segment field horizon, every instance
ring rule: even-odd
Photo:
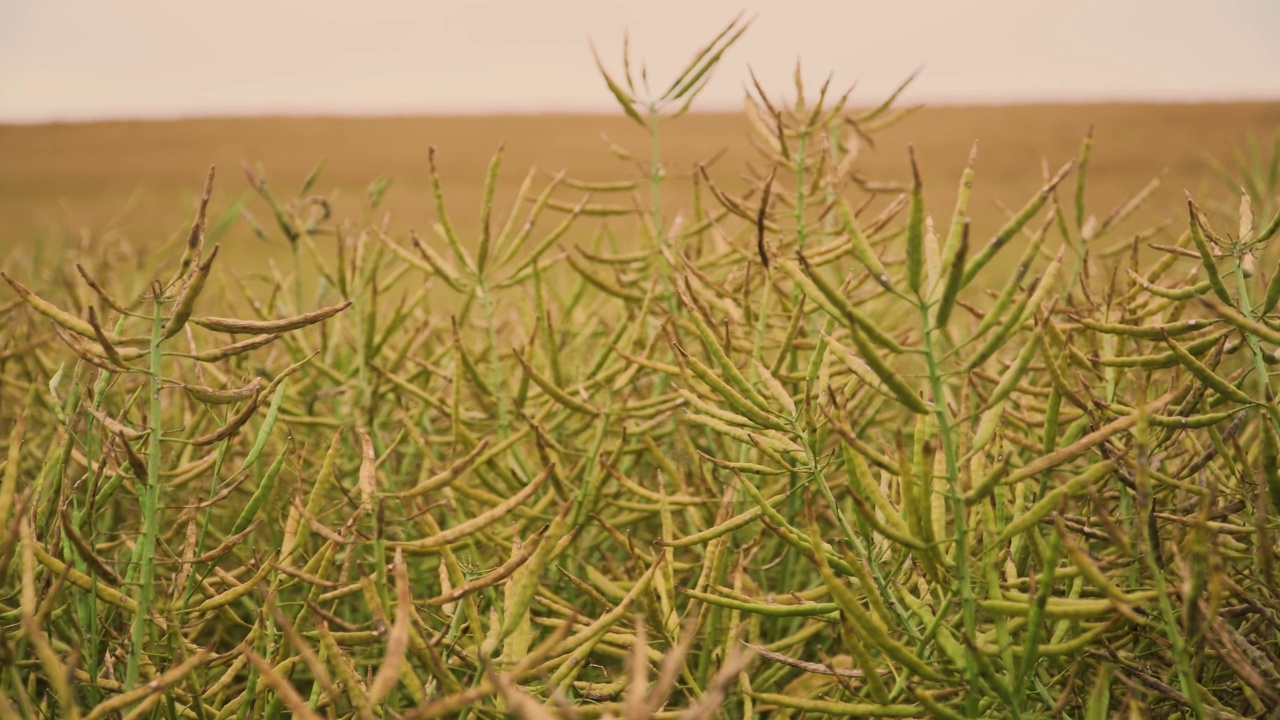
[[[488,157],[501,144],[505,154],[497,198],[512,198],[529,167],[591,181],[637,178],[637,170],[613,157],[601,135],[644,158],[647,138],[621,114],[549,113],[496,115],[418,115],[367,117],[330,115],[214,117],[0,125],[0,224],[6,231],[0,246],[8,256],[58,237],[91,236],[120,231],[158,243],[181,234],[208,164],[217,165],[219,177],[210,211],[220,213],[247,189],[240,164],[259,164],[273,184],[294,188],[322,159],[327,162],[317,191],[333,196],[337,217],[355,217],[368,184],[379,177],[393,180],[382,207],[400,226],[423,227],[431,223],[426,157],[429,145],[439,148],[440,171],[464,236],[472,236]],[[1043,181],[1043,163],[1056,167],[1074,157],[1085,134],[1093,127],[1096,147],[1091,173],[1091,199],[1098,207],[1119,205],[1154,178],[1164,176],[1148,207],[1152,221],[1170,216],[1185,190],[1226,202],[1230,197],[1212,171],[1209,160],[1228,163],[1252,136],[1267,146],[1280,122],[1279,100],[1254,102],[1068,103],[928,105],[877,135],[874,147],[864,148],[855,168],[865,179],[901,181],[908,175],[906,145],[915,146],[934,215],[945,216],[954,198],[954,187],[975,140],[979,145],[973,218],[975,233],[990,232]],[[731,188],[755,156],[741,112],[693,112],[666,125],[662,142],[675,193],[687,191],[686,179],[698,163],[715,159],[708,172]],[[240,222],[227,241],[258,250],[241,238],[253,237]]]

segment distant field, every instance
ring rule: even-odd
[[[113,228],[144,242],[163,242],[189,223],[190,209],[209,162],[220,167],[212,211],[219,212],[246,188],[240,161],[261,162],[273,186],[289,196],[321,157],[328,161],[316,192],[336,193],[338,217],[358,216],[365,189],[375,177],[395,179],[385,203],[397,231],[428,227],[434,216],[426,183],[427,146],[438,145],[447,196],[456,225],[472,235],[488,157],[501,142],[506,149],[498,206],[505,211],[530,166],[553,172],[566,166],[572,176],[592,180],[631,178],[638,171],[608,154],[600,133],[642,155],[645,139],[633,125],[611,116],[488,117],[351,119],[258,118],[0,127],[0,242],[5,260],[52,239],[94,237]],[[860,159],[860,173],[871,179],[902,179],[907,173],[906,143],[914,142],[935,214],[949,214],[956,181],[973,140],[981,141],[973,209],[976,234],[988,232],[1003,216],[1002,206],[1017,206],[1042,182],[1041,158],[1055,167],[1076,155],[1082,135],[1095,125],[1096,148],[1090,168],[1090,203],[1093,208],[1112,207],[1164,172],[1163,186],[1144,211],[1152,218],[1175,214],[1184,188],[1206,199],[1225,199],[1226,190],[1210,171],[1206,157],[1227,161],[1252,133],[1267,141],[1280,123],[1280,103],[1189,105],[1100,105],[925,108],[879,136],[877,145]],[[668,127],[662,143],[673,172],[683,172],[723,150],[710,174],[730,186],[753,158],[744,122],[738,115],[688,115]],[[257,257],[265,249],[242,225],[223,242],[232,257]]]

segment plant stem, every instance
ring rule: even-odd
[[[921,299],[918,304],[923,331],[924,353],[927,364],[938,430],[942,443],[947,472],[955,531],[954,561],[959,575],[959,595],[961,600],[964,630],[969,639],[977,638],[977,606],[973,588],[972,570],[969,560],[967,521],[967,508],[959,484],[960,475],[954,434],[943,391],[942,377],[933,346],[931,323],[927,304]],[[977,687],[979,682],[978,670],[975,664],[971,663],[966,666],[966,679],[971,689]],[[971,691],[966,698],[967,713],[972,717],[978,713],[978,695]]]
[[[153,315],[149,357],[149,445],[147,475],[143,489],[141,511],[142,528],[136,555],[140,570],[136,602],[137,608],[131,626],[131,652],[126,671],[125,688],[132,689],[137,685],[144,645],[148,635],[150,607],[154,593],[155,566],[154,559],[159,523],[158,499],[162,433],[161,418],[161,342],[163,297],[157,293]]]

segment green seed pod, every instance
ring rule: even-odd
[[[979,144],[975,141],[973,145],[957,191],[957,199],[951,222],[947,239],[942,250],[941,263],[943,268],[950,268],[954,262],[963,266],[964,262],[959,256],[962,239],[967,246],[969,217],[967,211],[974,180],[974,167]]]
[[[1066,176],[1072,167],[1072,163],[1067,163],[1058,172],[1023,208],[1020,212],[1008,221],[987,246],[982,249],[967,265],[961,287],[967,286],[1007,243],[1018,234],[1031,218],[1035,216],[1048,200],[1054,189]],[[1046,227],[1052,223],[1046,223]]]
[[[906,232],[906,260],[907,280],[909,288],[919,296],[922,290],[924,259],[924,203],[922,182],[916,160],[913,146],[908,145],[912,172],[912,184]]]
[[[801,275],[794,265],[784,262],[780,263],[786,272],[792,276],[807,294],[815,288],[821,295],[811,297],[837,318],[844,320],[849,327],[859,326],[874,343],[896,354],[905,353],[905,348],[873,322],[866,315],[855,308],[839,289],[831,285],[822,274],[809,265],[805,257],[797,250],[797,256],[806,273]]]
[[[1280,344],[1280,332],[1273,329],[1264,323],[1246,317],[1234,308],[1208,299],[1202,299],[1201,303],[1245,333],[1250,334],[1274,344]]]
[[[687,365],[697,377],[723,398],[731,408],[753,424],[780,432],[789,432],[789,428],[774,416],[759,409],[726,383],[709,368],[695,357],[690,355],[677,344],[676,349],[684,358]]]
[[[208,257],[201,261],[196,271],[183,287],[172,314],[164,326],[162,339],[167,339],[173,337],[183,328],[190,317],[196,301],[203,290],[211,269],[212,264],[218,253],[219,245],[215,244]]]
[[[726,381],[744,398],[752,404],[760,411],[767,414],[771,412],[769,403],[750,383],[728,356],[715,334],[703,319],[702,315],[683,288],[677,288],[679,297],[703,342],[705,348],[722,372]]]
[[[389,546],[403,549],[407,552],[427,552],[446,548],[453,543],[472,535],[511,513],[514,509],[527,501],[545,482],[553,470],[549,467],[513,495],[496,506],[469,519],[432,535],[419,539],[407,541],[389,541]]]
[[[873,279],[885,289],[892,292],[893,288],[887,270],[882,262],[871,247],[868,240],[859,227],[851,209],[844,197],[839,197],[836,202],[837,211],[855,256],[871,274]]]
[[[243,583],[207,599],[189,612],[198,613],[208,612],[231,604],[253,592],[259,583],[263,581],[269,573],[276,569],[275,565],[269,558],[263,560],[262,565],[253,576]]]
[[[881,650],[887,656],[925,680],[940,681],[942,676],[908,649],[893,638],[871,618],[870,614],[864,609],[842,579],[835,575],[824,552],[818,551],[812,553],[811,558],[817,566],[823,580],[840,610],[842,625],[848,623],[847,632],[867,641]],[[810,534],[810,544],[820,548],[820,539],[814,526]]]
[[[1250,396],[1229,383],[1200,362],[1193,356],[1165,334],[1164,340],[1182,365],[1188,369],[1196,378],[1225,398],[1242,404],[1251,405],[1255,403]]]
[[[476,267],[470,256],[462,246],[450,220],[446,210],[442,187],[439,177],[436,158],[437,149],[435,145],[428,147],[428,156],[429,178],[437,216],[437,223],[435,227],[437,233],[443,237],[452,249],[458,262],[472,275],[476,275]]]
[[[1085,137],[1082,141],[1077,163],[1078,167],[1074,197],[1075,223],[1078,232],[1084,228],[1086,208],[1085,194],[1090,157],[1094,142],[1093,137],[1093,126],[1091,125]]]
[[[945,251],[942,267],[948,268],[945,285],[938,303],[934,323],[935,329],[942,329],[946,327],[958,297],[963,277],[964,264],[969,248],[969,222],[967,218],[963,223],[957,249],[948,257]]]
[[[568,392],[558,387],[548,378],[533,368],[531,364],[527,362],[521,354],[515,353],[516,357],[524,369],[527,376],[554,400],[558,403],[573,411],[592,416],[599,415],[599,410],[587,402],[575,397]]]
[[[282,469],[288,453],[287,449],[282,451],[278,457],[267,470],[259,486],[241,512],[231,529],[229,535],[235,535],[246,529],[254,520],[259,510],[271,495],[277,477]]]
[[[1261,455],[1263,475],[1270,494],[1273,511],[1280,508],[1280,440],[1277,436],[1277,431],[1272,424],[1262,423],[1262,451]]]
[[[1031,361],[1038,352],[1042,337],[1042,333],[1033,333],[1014,361],[1002,376],[997,386],[992,392],[988,400],[988,405],[993,405],[1002,401],[1009,396],[1026,373]]]
[[[1131,325],[1119,323],[1108,323],[1100,322],[1084,317],[1073,317],[1074,320],[1087,329],[1104,334],[1158,341],[1166,337],[1175,337],[1212,327],[1214,321],[1197,318],[1193,319],[1160,325]]]
[[[832,615],[839,609],[835,603],[782,604],[758,602],[748,602],[685,588],[678,588],[679,592],[693,599],[723,607],[768,617],[820,617]]]
[[[913,412],[920,414],[926,414],[932,412],[931,406],[912,390],[908,383],[876,354],[875,350],[861,328],[856,325],[850,328],[851,337],[861,357],[873,371],[897,398],[902,405]]]
[[[1085,471],[1045,494],[1040,500],[1022,514],[1013,518],[998,537],[995,544],[1000,545],[1031,528],[1054,511],[1067,496],[1077,494],[1113,472],[1116,464],[1113,460],[1107,460],[1095,464]]]
[[[1177,356],[1172,352],[1147,355],[1124,355],[1113,357],[1100,357],[1094,358],[1098,363],[1106,367],[1155,369],[1173,367],[1179,364]],[[1236,331],[1227,328],[1187,344],[1184,349],[1195,357],[1209,351],[1220,345],[1223,338]]]
[[[1273,273],[1271,278],[1266,288],[1264,297],[1258,311],[1260,315],[1268,315],[1275,309],[1280,300],[1280,268],[1277,268]],[[1280,220],[1280,212],[1276,217]]]
[[[1188,286],[1173,289],[1160,286],[1150,282],[1130,269],[1125,269],[1129,276],[1138,286],[1159,297],[1171,300],[1185,300],[1197,297],[1210,290],[1212,286],[1211,281],[1204,281]]]
[[[1204,233],[1204,228],[1199,211],[1194,202],[1188,197],[1188,208],[1190,219],[1190,229],[1191,237],[1196,247],[1207,275],[1207,280],[1214,291],[1222,301],[1231,305],[1233,301],[1216,267],[1216,262]]]
[[[479,246],[477,252],[477,274],[483,274],[489,257],[492,237],[491,218],[498,176],[503,153],[503,146],[500,145],[490,162],[486,176],[482,195],[481,222],[481,234]]]

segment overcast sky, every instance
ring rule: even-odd
[[[634,56],[646,59],[654,85],[661,85],[704,42],[743,9],[756,20],[730,54],[699,105],[706,110],[739,106],[747,67],[752,66],[772,93],[785,94],[797,56],[803,60],[807,82],[816,87],[830,71],[840,87],[859,81],[855,98],[873,102],[919,66],[924,70],[907,98],[924,103],[1137,99],[1161,100],[1280,99],[1280,0],[638,0],[358,0],[0,0],[0,121],[277,113],[308,114],[463,113],[609,110],[612,100],[594,72],[587,41],[594,40],[607,64],[618,66],[623,32],[630,30]]]

